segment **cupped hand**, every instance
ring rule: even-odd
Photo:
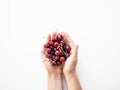
[[[47,57],[46,59],[44,48],[44,46],[42,46],[41,55],[43,63],[49,75],[50,74],[56,73],[61,74],[62,72],[63,65],[62,64],[59,66],[52,66],[49,59]],[[49,34],[48,35],[46,39],[46,43],[48,43],[51,39],[53,37],[58,33],[54,32],[51,34],[53,35]]]
[[[65,39],[69,44],[71,47],[71,54],[67,59],[65,62],[63,69],[64,76],[65,75],[71,75],[69,74],[75,73],[75,68],[77,63],[78,57],[78,45],[75,45],[74,42],[73,42],[68,34],[64,32],[62,32],[62,34]]]

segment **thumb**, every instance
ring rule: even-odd
[[[73,49],[73,57],[76,58],[78,57],[78,50],[79,46],[77,45],[75,45]],[[78,59],[73,59],[76,61]]]

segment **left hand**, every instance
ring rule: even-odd
[[[50,63],[48,58],[46,58],[44,50],[44,46],[42,46],[41,55],[43,63],[48,73],[48,74],[52,74],[57,73],[58,74],[62,74],[62,70],[63,66],[62,64],[59,66],[52,66],[51,63]],[[48,35],[46,39],[46,43],[50,41],[52,37],[56,35],[56,32],[53,32],[51,37],[51,34]]]

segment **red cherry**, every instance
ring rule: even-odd
[[[59,61],[57,61],[56,64],[58,66],[60,66],[62,63]]]
[[[52,46],[54,43],[52,40],[48,42],[50,43],[49,44]]]
[[[45,44],[44,43],[44,48],[49,48],[49,43]]]
[[[46,51],[49,55],[51,53],[51,49],[50,48],[46,48]]]
[[[65,61],[65,57],[61,56],[63,57],[60,57],[60,61]]]
[[[55,51],[55,55],[58,56],[60,55],[60,51],[56,50],[58,51]]]
[[[55,61],[60,60],[60,57],[59,56],[55,56],[54,59]]]
[[[70,52],[71,48],[68,44],[65,49],[69,52]]]
[[[67,59],[70,55],[70,53],[66,53],[65,57],[66,56]]]
[[[65,42],[64,40],[61,40],[60,43],[62,46],[66,43]]]
[[[55,48],[52,46],[48,47],[53,50]]]
[[[57,36],[55,36],[53,37],[52,38],[53,41],[57,41]]]
[[[46,54],[46,58],[50,59],[52,57],[51,54]]]
[[[59,44],[57,47],[57,50],[60,50],[61,48],[61,46]]]
[[[57,42],[56,42],[54,43],[54,47],[56,47],[60,44]]]
[[[65,54],[65,53],[61,51],[61,56],[64,56]]]
[[[55,61],[51,61],[51,65],[54,66],[56,65],[56,62]]]
[[[58,33],[57,38],[59,41],[63,39],[63,37],[60,33],[59,35]]]
[[[55,48],[53,49],[54,53],[57,49]]]

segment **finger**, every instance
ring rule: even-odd
[[[44,47],[42,45],[41,50],[41,55],[42,59],[44,59],[44,55],[45,55],[44,51]]]
[[[69,42],[68,41],[68,40],[65,34],[65,32],[61,32],[61,35],[64,37],[65,41]]]
[[[68,34],[68,33],[65,32],[64,34],[68,41],[71,47],[74,47],[74,43],[71,38]]]
[[[74,43],[68,33],[66,31],[65,35],[66,33],[66,37],[67,37],[69,42],[73,44],[74,44]]]
[[[77,45],[75,45],[72,52],[74,54],[72,54],[74,58],[77,58],[73,60],[77,61],[78,55],[78,50],[79,46]]]
[[[47,38],[46,36],[46,43],[48,43],[51,39],[51,34],[48,34]],[[42,54],[46,53],[44,51],[44,46],[43,44],[41,48],[43,49],[41,50]]]
[[[74,44],[70,37],[67,33],[63,32],[60,33],[63,35],[63,36],[65,40],[65,42],[66,40],[72,49],[74,46]]]
[[[41,49],[41,56],[44,52],[44,46],[42,44]]]
[[[51,37],[53,38],[54,37],[57,35],[57,32],[53,32]]]
[[[51,34],[48,34],[47,38],[46,36],[46,42],[48,43],[51,39]]]
[[[73,47],[71,43],[69,42],[68,37],[67,37],[65,32],[61,32],[61,33],[64,38],[66,42],[66,43],[70,44],[71,47]]]
[[[47,57],[46,59],[44,47],[42,45],[41,49],[41,53],[42,61],[49,61],[49,59]]]
[[[75,47],[75,55],[73,56],[77,57],[78,55],[78,50],[79,46],[77,44]]]

